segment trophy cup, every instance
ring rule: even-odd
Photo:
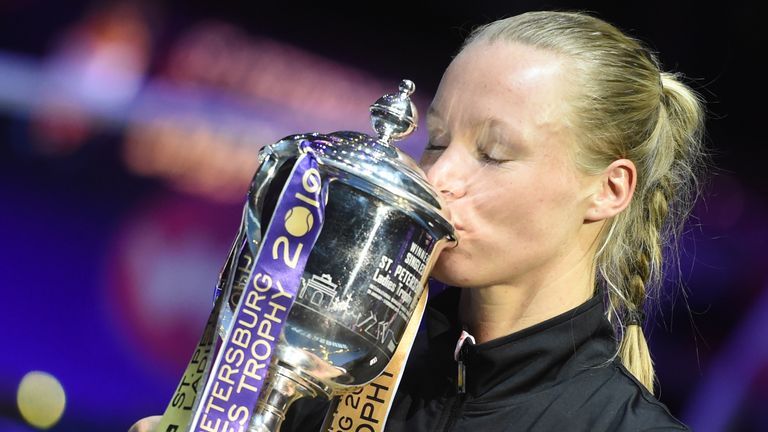
[[[217,283],[214,309],[188,368],[157,431],[278,431],[290,404],[300,397],[332,396],[356,389],[380,375],[396,350],[425,286],[428,274],[441,249],[456,243],[453,227],[442,215],[441,198],[434,192],[413,160],[391,144],[411,133],[416,127],[417,113],[409,97],[415,84],[403,79],[397,93],[382,96],[369,108],[376,137],[356,132],[292,135],[260,150],[260,165],[251,183],[239,231]]]

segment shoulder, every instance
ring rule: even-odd
[[[617,360],[600,366],[588,368],[540,392],[521,394],[504,401],[496,401],[492,407],[482,407],[498,410],[499,417],[526,426],[525,430],[566,430],[574,432],[590,432],[689,431],[687,427],[670,413],[667,407],[646,390]]]
[[[629,432],[652,431],[690,431],[687,427],[672,415],[667,408],[632,377],[630,373],[616,361],[601,366],[589,368],[542,391],[525,393],[491,401],[473,403],[473,414],[491,414],[498,424],[515,425],[502,430],[517,430],[542,431],[565,430],[572,432]]]
[[[587,371],[574,378],[567,391],[575,397],[582,406],[582,410],[590,411],[595,430],[626,431],[689,431],[688,427],[670,413],[667,407],[655,397],[627,370],[617,360],[593,371]]]

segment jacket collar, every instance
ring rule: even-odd
[[[584,372],[609,363],[617,350],[613,329],[605,317],[601,295],[596,295],[585,303],[571,310],[531,327],[491,341],[469,347],[464,360],[466,367],[466,389],[470,397],[493,400],[544,389]],[[448,288],[430,303],[426,323],[430,346],[429,350],[439,359],[446,371],[453,370],[453,380],[457,369],[452,354],[461,331],[461,325],[458,320],[459,288]]]

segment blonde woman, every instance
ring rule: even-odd
[[[603,20],[581,13],[533,12],[494,22],[474,31],[446,71],[428,114],[430,140],[423,162],[429,182],[444,196],[461,243],[442,254],[432,276],[451,287],[432,300],[387,421],[387,431],[624,431],[688,429],[653,396],[654,380],[653,366],[643,332],[643,311],[661,277],[663,250],[690,209],[700,162],[703,115],[698,97],[674,75],[661,70],[652,52]],[[282,431],[317,431],[328,405],[319,401],[299,400],[289,414]],[[457,360],[465,364],[464,385],[457,384]],[[472,335],[457,348],[461,333]]]

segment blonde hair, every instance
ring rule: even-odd
[[[640,42],[600,19],[581,12],[531,12],[491,23],[474,31],[465,43],[502,41],[515,42],[551,51],[569,58],[574,71],[570,76],[577,89],[571,100],[577,142],[576,163],[587,173],[599,173],[616,159],[627,158],[637,166],[637,182],[633,198],[627,208],[604,225],[602,243],[595,257],[597,284],[605,288],[608,317],[614,325],[620,340],[618,352],[623,364],[649,391],[653,392],[654,374],[653,365],[642,328],[646,299],[654,297],[662,282],[664,249],[674,246],[698,192],[697,175],[703,160],[702,136],[704,115],[701,99],[674,74],[662,72],[655,55]]]

